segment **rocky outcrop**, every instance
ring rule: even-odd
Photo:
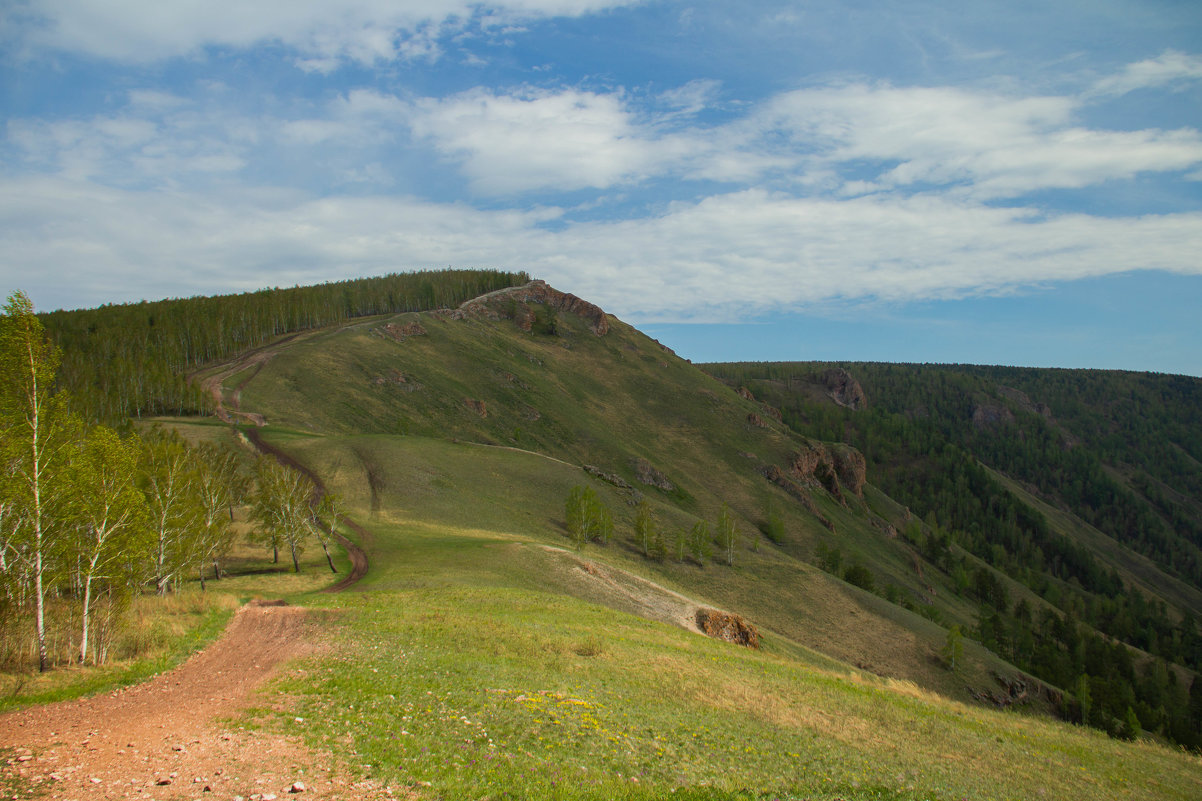
[[[593,333],[598,336],[603,336],[609,332],[609,319],[601,308],[574,295],[556,290],[541,280],[536,280],[522,286],[505,288],[468,301],[449,315],[453,319],[462,319],[468,317],[481,317],[494,320],[513,319],[524,330],[530,331],[537,314],[530,308],[530,304],[543,305],[553,310],[575,315],[587,321]]]
[[[759,648],[760,636],[756,627],[739,615],[708,608],[699,608],[696,613],[696,622],[699,629],[708,636],[728,642],[734,643],[755,649]]]
[[[860,452],[849,446],[824,444],[811,442],[794,453],[790,458],[789,471],[792,476],[805,483],[817,483],[842,502],[847,503],[842,491],[844,487],[857,497],[861,497],[866,478],[866,461]]]
[[[633,489],[632,485],[616,474],[604,472],[601,468],[591,465],[582,465],[584,471],[597,478],[621,489],[628,490]]]
[[[859,410],[865,408],[867,404],[867,398],[862,387],[856,379],[843,368],[833,368],[826,371],[821,375],[820,380],[826,389],[826,393],[837,405],[854,410]]]
[[[388,338],[398,342],[403,342],[409,338],[415,336],[424,336],[428,334],[427,330],[417,320],[403,323],[389,322],[377,329],[380,334]]]
[[[978,429],[985,429],[1013,423],[1015,418],[1013,413],[1008,407],[992,404],[979,404],[973,409],[972,420],[973,426]]]
[[[747,416],[747,423],[753,427],[762,428],[767,428],[768,424],[764,419],[754,412],[750,412]]]
[[[1040,402],[1033,402],[1028,395],[1020,390],[1013,388],[999,385],[997,388],[998,393],[1003,397],[1015,403],[1024,410],[1041,416],[1050,420],[1052,417],[1052,410],[1047,404]]]
[[[486,403],[485,401],[476,399],[466,398],[464,400],[464,405],[471,411],[483,418],[487,418],[488,414]]]
[[[754,396],[747,387],[740,386],[737,391],[740,397],[750,401],[756,401]]]
[[[760,468],[760,473],[771,483],[775,484],[799,502],[827,528],[833,532],[835,527],[832,521],[820,512],[807,490],[787,475],[777,465],[769,464]]]
[[[668,479],[666,475],[653,467],[646,459],[638,458],[634,463],[635,478],[643,484],[668,492],[676,490],[676,485]]]

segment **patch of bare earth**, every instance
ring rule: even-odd
[[[698,633],[703,633],[697,622],[698,603],[689,598],[649,580],[617,568],[600,564],[553,546],[540,546],[541,551],[554,557],[548,567],[550,572],[564,578],[574,594],[587,600],[648,619],[673,625]]]
[[[315,652],[317,627],[298,607],[258,605],[245,607],[236,614],[221,639],[180,666],[145,683],[100,696],[20,710],[0,716],[0,748],[13,750],[0,769],[21,778],[43,799],[241,799],[269,801],[273,798],[387,799],[393,794],[371,781],[352,777],[335,765],[331,755],[315,753],[294,736],[241,727],[231,719],[255,701],[255,690],[289,659]]]

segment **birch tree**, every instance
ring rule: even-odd
[[[342,515],[342,504],[341,499],[336,493],[326,492],[318,503],[314,511],[315,524],[314,532],[323,550],[332,573],[338,572],[334,564],[328,547],[330,538],[335,537],[335,528]]]
[[[738,542],[738,535],[734,519],[727,504],[723,503],[716,525],[718,543],[727,564],[733,565],[735,547]]]
[[[314,531],[311,504],[315,491],[312,481],[299,471],[280,463],[271,455],[261,455],[256,461],[257,488],[252,498],[252,517],[259,525],[259,538],[272,544],[276,548],[283,543],[289,547],[295,573],[299,573],[299,558],[303,551],[306,540]]]
[[[642,549],[644,556],[650,558],[653,552],[657,533],[657,527],[649,503],[644,499],[638,505],[634,524],[636,536]]]
[[[140,455],[138,442],[123,440],[112,430],[101,425],[90,430],[70,462],[70,490],[72,518],[77,532],[75,553],[82,604],[80,645],[78,660],[81,665],[87,660],[94,587],[107,582],[111,604],[120,605],[128,598],[129,590],[152,542],[146,499],[136,485]]]
[[[176,434],[155,429],[145,438],[142,453],[142,479],[149,512],[150,526],[154,536],[154,573],[157,594],[164,595],[188,563],[201,520],[201,513],[195,489],[196,475],[194,456],[185,441]]]
[[[231,527],[234,506],[242,502],[247,492],[247,481],[240,468],[236,455],[227,448],[221,448],[205,442],[197,450],[195,485],[199,506],[200,523],[195,546],[192,551],[202,590],[205,588],[204,567],[211,562],[215,580],[221,577],[220,560],[229,549],[233,538]]]
[[[66,394],[53,391],[60,353],[47,339],[29,298],[20,291],[8,297],[0,323],[0,458],[6,464],[9,519],[13,526],[6,556],[22,566],[32,584],[39,670],[44,672],[48,666],[45,613],[48,580],[58,565],[55,560],[63,541],[63,517],[55,513],[55,506],[64,497],[54,486],[64,478],[63,467],[69,446],[80,427],[67,411]]]

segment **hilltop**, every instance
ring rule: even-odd
[[[309,470],[342,499],[372,568],[347,596],[309,596],[304,603],[341,608],[337,648],[280,686],[293,703],[281,719],[319,720],[305,736],[374,775],[441,798],[513,792],[543,797],[657,797],[671,789],[707,797],[736,797],[740,788],[807,797],[893,798],[1012,797],[1196,797],[1202,784],[1198,760],[1164,746],[1197,732],[1192,703],[1197,642],[1191,620],[1202,608],[1188,558],[1192,535],[1160,537],[1164,553],[1106,529],[1105,514],[1074,507],[1071,477],[1052,487],[1037,478],[1061,449],[1079,461],[1094,448],[1063,402],[1037,384],[963,367],[940,372],[864,365],[695,365],[594,305],[539,282],[510,283],[448,307],[360,316],[267,338],[255,348],[199,367],[193,378],[226,421],[183,417],[164,421],[194,438],[247,443],[246,429]],[[1190,484],[1095,455],[1099,472],[1126,487],[1162,488],[1156,513],[1170,521],[1191,514]],[[573,538],[568,506],[584,491],[613,521],[609,534]],[[757,632],[758,650],[702,636],[707,619]],[[1020,442],[1073,442],[1023,469],[1026,450],[1003,446],[1012,431]],[[1194,439],[1149,429],[1142,440],[1171,440],[1148,454],[1177,450],[1195,460]],[[1064,722],[1080,720],[1137,742],[1123,742]],[[953,630],[966,633],[953,667],[949,653]],[[660,544],[637,533],[650,519]],[[1197,403],[1188,386],[1177,404]]]

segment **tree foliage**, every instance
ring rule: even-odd
[[[65,354],[59,379],[89,420],[112,423],[159,414],[196,414],[211,411],[212,402],[188,376],[199,368],[264,345],[281,336],[365,316],[452,307],[485,293],[529,282],[527,273],[486,270],[444,270],[403,273],[302,287],[267,289],[235,295],[163,300],[72,311],[58,311],[42,315],[47,332]]]
[[[577,485],[570,492],[565,505],[565,514],[568,534],[578,549],[589,542],[608,543],[613,531],[612,513],[599,498],[594,488]]]
[[[850,444],[864,453],[871,482],[916,514],[900,534],[930,564],[945,573],[962,597],[979,605],[978,622],[969,633],[983,645],[1054,686],[1072,689],[1084,678],[1090,691],[1085,722],[1121,737],[1135,731],[1129,710],[1142,728],[1192,747],[1202,747],[1202,704],[1197,715],[1184,704],[1187,687],[1171,679],[1180,673],[1202,671],[1202,637],[1195,622],[1201,611],[1179,592],[1151,598],[1127,581],[1086,542],[1025,499],[1029,493],[1103,533],[1138,574],[1150,563],[1173,579],[1202,591],[1202,379],[1144,373],[947,365],[749,363],[706,365],[707,371],[734,387],[746,387],[758,400],[780,409],[785,423],[804,436]],[[842,370],[860,383],[867,401],[854,409],[829,402],[827,380]],[[819,560],[827,571],[848,577],[838,550],[819,545]],[[1042,603],[1013,603],[1013,585],[1025,585]],[[1132,648],[1147,653],[1145,670],[1133,667]],[[904,597],[898,600],[919,612],[925,610]]]

